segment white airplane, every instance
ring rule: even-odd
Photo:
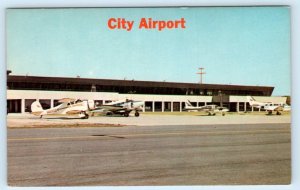
[[[226,114],[224,113],[229,111],[229,109],[225,107],[221,107],[216,105],[209,105],[197,107],[192,105],[190,101],[188,99],[185,103],[185,108],[183,109],[189,111],[189,110],[193,111],[191,110],[199,111],[203,111],[207,113],[209,114],[207,115],[216,115],[216,113],[221,113],[223,117]]]
[[[128,117],[130,113],[130,112],[135,111],[135,116],[138,117],[140,116],[139,111],[141,111],[144,105],[144,102],[140,101],[136,101],[125,99],[127,100],[122,100],[116,101],[101,105],[102,106],[96,106],[96,108],[92,111],[90,112],[95,113],[103,113],[107,115],[114,115],[112,114],[122,115],[126,117]]]
[[[89,115],[88,116],[87,112],[94,109],[95,108],[93,100],[84,100],[65,98],[60,100],[59,101],[60,105],[57,106],[49,109],[43,109],[39,101],[36,101],[31,104],[31,110],[33,115],[40,116],[40,118],[41,118],[46,115],[77,115],[81,118],[84,119],[88,119]]]
[[[259,102],[255,100],[252,96],[247,96],[247,99],[251,107],[262,109],[263,109],[270,114],[272,114],[274,110],[275,111],[277,115],[281,115],[281,112],[279,111],[291,111],[291,106],[287,105],[288,104],[281,103],[277,104],[269,102]]]

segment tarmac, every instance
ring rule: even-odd
[[[237,114],[232,114],[224,116],[217,115],[215,116],[210,116],[192,113],[189,115],[173,115],[143,114],[142,112],[140,117],[134,117],[131,113],[130,117],[116,116],[115,117],[101,116],[89,117],[89,119],[80,119],[76,116],[72,118],[68,117],[56,116],[46,116],[41,119],[39,117],[28,114],[9,114],[7,117],[7,123],[8,127],[45,127],[49,126],[53,127],[58,125],[59,126],[91,126],[122,126],[126,125],[131,126],[145,126],[168,125],[199,125],[222,124],[247,124],[270,123],[291,123],[291,115],[282,115],[278,116],[276,115],[254,114],[245,114],[241,115]]]
[[[239,115],[217,116],[213,117],[185,115],[181,116],[167,115],[160,116],[154,115],[142,115],[138,117],[92,117],[88,120],[74,119],[55,119],[45,118],[41,119],[26,115],[8,115],[8,185],[13,186],[85,186],[130,186],[183,185],[233,185],[237,184],[248,185],[290,184],[291,176],[291,132],[289,115],[274,116],[254,115]],[[67,125],[70,121],[74,125]],[[27,127],[31,125],[35,127]]]

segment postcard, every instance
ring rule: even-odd
[[[238,7],[178,7],[122,8],[12,8],[6,9],[7,94],[8,185],[15,186],[146,186],[209,185],[288,185],[291,181],[291,93],[290,54],[291,50],[290,33],[290,6],[264,6]]]

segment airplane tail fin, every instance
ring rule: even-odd
[[[39,114],[43,112],[44,111],[39,101],[36,101],[32,103],[31,106],[31,111],[34,115],[34,113],[38,114],[39,112]]]
[[[185,103],[185,107],[191,107],[192,105],[190,101],[188,100],[186,100]]]
[[[88,110],[93,110],[97,107],[95,107],[95,102],[92,100],[87,100],[87,106]]]
[[[251,107],[255,101],[256,103],[256,100],[251,96],[247,96],[247,100],[249,103]]]

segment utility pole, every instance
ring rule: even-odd
[[[201,67],[201,68],[198,69],[201,71],[195,74],[199,74],[200,76],[200,84],[202,84],[202,80],[203,82],[202,78],[204,74],[205,74],[207,73],[202,71],[205,69]]]

